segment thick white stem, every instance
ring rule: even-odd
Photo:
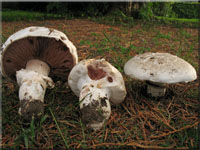
[[[43,112],[43,106],[45,93],[46,89],[48,86],[52,88],[54,87],[54,84],[51,78],[48,77],[48,76],[50,69],[47,64],[39,60],[31,60],[27,63],[26,68],[27,69],[22,69],[18,71],[17,70],[16,76],[18,85],[20,86],[19,91],[20,106],[19,110],[19,114],[23,116],[28,119],[34,115],[36,116],[40,116]]]
[[[80,107],[82,115],[82,119],[85,124],[89,127],[96,131],[102,128],[106,120],[108,120],[110,116],[111,112],[111,108],[109,100],[110,96],[110,93],[108,89],[102,89],[98,88],[92,84],[88,84],[83,86],[79,97]]]
[[[165,84],[161,83],[148,82],[147,85],[147,93],[153,97],[161,97],[165,95],[166,91],[166,89]]]

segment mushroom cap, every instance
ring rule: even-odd
[[[69,73],[73,66],[78,63],[78,58],[76,48],[71,41],[70,42],[65,34],[57,30],[50,28],[34,26],[30,26],[15,33],[9,37],[2,47],[1,56],[1,71],[3,76],[7,76],[14,80],[15,80],[15,75],[17,71],[25,67],[27,62],[32,59],[38,59],[43,61],[48,64],[51,69],[50,77],[55,77],[53,76],[59,77],[66,80],[66,77]]]
[[[187,82],[192,81],[196,79],[197,77],[196,71],[193,66],[184,60],[174,55],[167,53],[153,53],[149,52],[147,53],[141,54],[134,57],[129,60],[124,66],[124,70],[125,74],[126,74],[133,78],[141,80],[146,80],[159,83],[168,83]]]
[[[108,62],[103,59],[86,59],[88,60],[83,60],[76,65],[74,67],[71,71],[68,78],[68,83],[72,90],[75,94],[78,97],[81,91],[81,89],[85,86],[83,85],[91,84],[91,86],[95,86],[100,89],[105,89],[106,87],[109,91],[110,97],[110,101],[115,104],[121,103],[124,99],[126,95],[126,91],[124,81],[122,76],[120,72],[113,66]]]

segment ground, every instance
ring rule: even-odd
[[[135,24],[131,26],[117,26],[99,23],[85,19],[74,19],[70,20],[49,20],[29,22],[22,21],[12,22],[2,22],[2,37],[3,43],[13,33],[23,28],[30,26],[44,26],[54,28],[63,32],[67,35],[70,41],[76,46],[79,58],[79,61],[88,58],[104,58],[119,70],[123,75],[127,91],[127,95],[123,103],[119,105],[112,105],[112,114],[102,130],[94,132],[86,128],[81,121],[78,99],[72,92],[65,81],[57,81],[54,89],[47,89],[45,99],[45,109],[44,116],[39,120],[34,120],[29,124],[24,123],[18,114],[19,103],[18,96],[18,86],[13,82],[3,77],[2,86],[2,144],[3,148],[22,148],[26,147],[31,148],[62,148],[66,147],[73,148],[114,148],[123,147],[158,148],[162,149],[177,148],[197,148],[198,144],[198,108],[199,104],[198,99],[198,88],[199,84],[198,80],[188,83],[183,83],[168,85],[167,96],[157,99],[147,96],[145,92],[145,83],[140,81],[133,80],[124,74],[123,69],[124,63],[137,54],[148,52],[167,52],[178,56],[184,59],[193,65],[198,73],[198,29],[192,28],[176,27],[158,24],[148,24],[144,22],[135,21]]]

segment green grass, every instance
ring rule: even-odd
[[[133,17],[130,17],[125,14],[121,11],[120,10],[116,10],[114,11],[113,11],[106,15],[102,17],[97,17],[97,18],[95,17],[89,18],[90,20],[95,21],[101,23],[112,25],[130,26],[132,26],[136,23],[135,22]]]
[[[198,19],[194,19],[180,18],[171,18],[167,17],[155,16],[155,20],[156,18],[157,20],[162,22],[163,23],[169,24],[171,25],[180,26],[178,27],[182,26],[195,27],[195,28],[198,27],[199,23],[199,20]]]
[[[2,13],[2,21],[34,21],[38,20],[53,19],[58,19],[63,18],[63,16],[56,14],[43,13],[37,12],[32,12],[17,10],[3,10]]]
[[[171,39],[171,36],[169,32],[167,35],[165,34],[163,34],[159,32],[156,36],[156,38]]]
[[[191,38],[192,36],[190,33],[184,30],[180,29],[179,31],[181,37],[182,36],[186,38]]]
[[[59,126],[53,113],[50,107],[49,110],[52,116],[58,130],[60,135],[62,138],[65,144],[66,148],[69,148],[68,142],[67,141],[63,135],[63,134]]]

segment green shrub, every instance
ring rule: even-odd
[[[185,18],[189,19],[198,18],[199,9],[198,9],[200,5],[199,3],[191,2],[147,2],[149,3],[144,3],[143,7],[139,10],[140,18],[147,20],[154,18],[154,16],[168,17],[173,18]]]
[[[173,2],[154,2],[152,6],[152,10],[154,15],[156,16],[171,17],[176,17],[177,15],[173,10],[173,6],[176,4]]]
[[[55,19],[62,18],[62,16],[57,14],[51,14],[36,12],[19,11],[17,10],[3,10],[2,13],[2,21],[22,21],[20,20],[29,21],[38,20],[51,19]]]
[[[49,2],[46,8],[47,13],[54,13],[61,14],[67,16],[81,17],[90,16],[101,16],[105,14],[108,10],[109,6],[110,6],[109,3],[103,2],[92,2],[94,3],[88,2],[81,3],[71,2]]]
[[[185,2],[181,2],[183,3],[175,3],[173,6],[173,11],[177,14],[178,18],[198,18],[199,9],[200,5],[199,3]]]
[[[146,20],[148,20],[152,19],[153,15],[153,13],[152,9],[153,3],[151,2],[147,2],[149,3],[144,3],[143,7],[139,10],[139,18]]]

